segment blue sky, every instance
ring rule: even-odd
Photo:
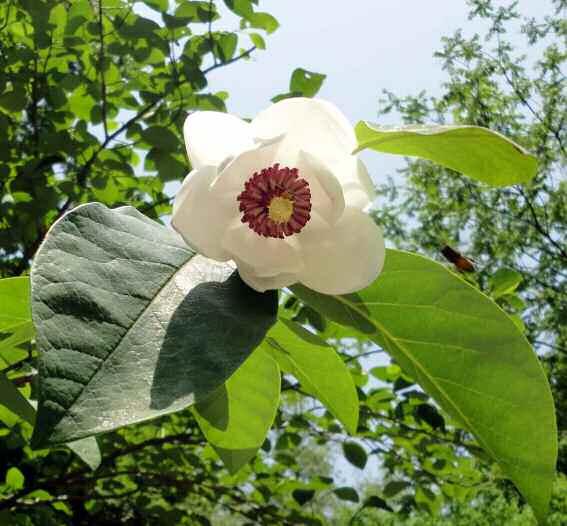
[[[416,94],[423,89],[434,96],[440,94],[445,77],[440,60],[433,57],[434,52],[441,48],[441,37],[450,35],[460,27],[467,36],[483,30],[482,22],[468,20],[468,6],[466,0],[352,0],[348,2],[325,0],[262,0],[259,8],[274,15],[280,21],[280,28],[267,38],[267,50],[256,52],[251,61],[237,63],[215,71],[208,76],[212,90],[226,90],[231,94],[227,103],[229,111],[245,117],[252,117],[269,104],[272,96],[287,90],[291,72],[298,67],[326,74],[327,78],[319,95],[335,103],[353,123],[361,119],[376,120],[377,103],[384,88],[400,95]],[[367,152],[362,154],[374,180],[378,183],[405,163],[398,157]],[[520,11],[526,16],[538,16],[550,0],[519,0]],[[397,124],[396,116],[380,121],[385,124]],[[236,27],[236,18],[232,21],[229,14],[227,27]],[[496,6],[509,3],[496,1]]]

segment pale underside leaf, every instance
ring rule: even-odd
[[[36,446],[70,441],[178,410],[208,396],[234,372],[259,343],[275,319],[277,300],[275,292],[260,294],[245,286],[231,265],[214,262],[192,252],[175,232],[152,221],[130,207],[111,210],[96,202],[75,208],[53,226],[35,258],[32,270],[32,309],[40,355],[39,411],[33,440]]]

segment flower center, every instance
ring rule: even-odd
[[[293,201],[289,197],[277,196],[272,198],[268,207],[268,218],[277,223],[283,223],[287,222],[291,218],[293,211]]]
[[[247,223],[254,232],[265,237],[283,238],[300,232],[310,218],[311,204],[311,195],[308,182],[300,177],[297,168],[280,167],[278,163],[253,174],[244,185],[244,189],[236,198],[240,202],[239,209],[242,213],[242,222]]]

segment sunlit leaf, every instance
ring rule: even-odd
[[[323,340],[293,322],[282,319],[269,331],[264,345],[279,363],[282,370],[295,376],[299,381],[303,389],[318,398],[336,418],[340,420],[352,435],[356,432],[358,417],[358,399],[353,379],[350,373],[336,351]]]
[[[557,434],[553,402],[547,380],[536,355],[514,323],[494,302],[440,264],[417,255],[388,249],[384,270],[374,284],[359,293],[342,296],[324,296],[298,285],[292,289],[301,299],[330,318],[367,335],[391,354],[402,368],[419,383],[452,416],[474,435],[488,454],[499,463],[541,518],[545,516],[553,483],[557,448]]]
[[[384,127],[361,120],[355,128],[359,145],[357,151],[370,149],[381,152],[427,159],[462,173],[467,176],[493,186],[503,186],[528,182],[535,176],[537,169],[537,159],[512,141],[498,133],[488,129],[476,126],[419,125],[396,127]]]
[[[274,420],[279,403],[280,385],[280,372],[276,361],[260,347],[253,352],[224,385],[218,388],[210,397],[194,405],[194,411],[200,427],[209,442],[217,452],[230,472],[235,473],[254,456],[265,440],[268,431]]]

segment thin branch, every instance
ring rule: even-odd
[[[562,353],[567,353],[567,348],[563,348],[549,343],[544,341],[538,340],[534,340],[533,343],[535,345],[539,345],[544,346]]]
[[[226,66],[247,57],[254,51],[256,50],[256,46],[252,46],[237,56],[232,58],[226,62],[218,63],[205,69],[202,73],[205,75],[210,72],[218,68]]]
[[[214,40],[212,30],[212,21],[213,17],[212,14],[213,4],[213,0],[209,0],[209,18],[210,16],[208,23],[208,37],[212,55],[213,57],[213,63],[216,67],[217,63],[217,59],[216,55],[214,51]]]
[[[137,444],[133,444],[123,449],[115,451],[102,460],[101,468],[112,464],[117,458],[138,452],[148,447],[158,447],[166,444],[183,445],[187,444],[198,445],[203,441],[197,437],[184,433],[178,434],[160,438],[153,438]],[[55,488],[63,486],[68,486],[71,482],[75,482],[83,477],[90,472],[90,468],[85,467],[55,479],[39,480],[34,484],[19,491],[8,498],[0,501],[0,510],[9,509],[15,506],[21,498],[38,489],[45,488]]]
[[[98,22],[99,28],[99,44],[100,48],[99,53],[99,66],[101,82],[101,109],[104,132],[105,139],[108,138],[107,111],[106,89],[104,68],[105,68],[104,39],[103,23],[102,4],[102,0],[99,0],[98,5],[98,12],[99,18]]]
[[[507,69],[502,63],[502,58],[503,54],[500,39],[500,35],[497,35],[497,40],[498,46],[497,48],[498,56],[496,60],[505,79],[509,86],[511,87],[515,94],[519,99],[538,121],[550,131],[557,141],[560,148],[563,154],[567,154],[567,152],[565,148],[559,130],[562,128],[556,129],[533,108],[531,104],[524,95],[518,88],[515,82],[509,77]],[[484,53],[488,56],[494,60],[488,53]]]
[[[533,219],[533,224],[532,226],[556,248],[564,259],[567,259],[567,251],[555,240],[551,236],[543,227],[540,222],[534,207],[531,201],[527,195],[524,191],[521,186],[517,185],[516,188],[519,193],[523,198],[528,207],[530,212]]]
[[[147,105],[106,138],[92,154],[77,174],[77,182],[80,186],[84,186],[85,182],[85,178],[88,171],[97,159],[99,154],[115,139],[128,129],[131,125],[135,123],[161,103],[167,94],[165,92],[163,95]],[[250,55],[257,47],[253,46],[236,57],[224,63],[220,63],[203,70],[203,76],[218,68],[226,66]],[[59,211],[57,218],[61,217],[70,207],[72,203],[72,199],[70,196]]]
[[[379,354],[385,352],[382,350],[374,350],[366,352],[356,355],[347,357],[343,362],[347,363],[353,360],[365,357],[372,355]]]

